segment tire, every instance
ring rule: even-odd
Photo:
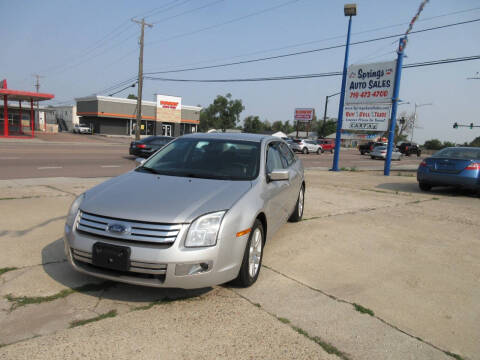
[[[330,152],[332,155],[334,151],[333,150],[332,148],[330,151]]]
[[[249,287],[256,281],[260,272],[263,255],[264,237],[264,231],[263,226],[259,219],[256,219],[246,245],[241,267],[238,275],[234,282],[237,285],[243,287]]]
[[[320,154],[324,152],[320,150],[322,149],[318,148],[316,152],[317,155],[321,155]]]
[[[288,221],[293,222],[298,222],[302,219],[303,215],[304,205],[304,196],[305,190],[303,185],[302,184],[297,200],[295,208],[293,212],[289,218]]]
[[[366,153],[364,151],[360,151],[361,155],[364,155]]]
[[[371,159],[375,159],[375,157],[373,156],[371,156]]]
[[[430,191],[432,187],[430,184],[422,182],[419,182],[419,188],[423,191]]]
[[[304,154],[308,154],[309,152],[307,148],[305,146],[302,150],[303,155]]]

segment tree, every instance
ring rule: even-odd
[[[242,100],[236,99],[232,99],[232,95],[229,93],[224,96],[218,95],[210,105],[202,110],[200,114],[200,130],[205,131],[211,128],[221,129],[224,133],[229,128],[235,128],[239,118],[240,114],[245,108],[242,103]]]
[[[395,129],[394,138],[394,144],[399,144],[397,143],[405,141],[408,139],[408,135],[411,134],[414,127],[415,121],[415,114],[407,114],[406,112],[402,112],[397,120]],[[386,133],[384,137],[388,137],[388,133]]]
[[[127,99],[132,99],[136,100],[139,98],[137,96],[133,94],[129,94],[127,97]]]
[[[325,122],[325,126],[323,126],[323,120],[318,123],[316,130],[319,138],[323,138],[331,134],[336,132],[337,123],[337,119],[332,118],[334,119],[329,119]]]
[[[480,147],[480,136],[478,137],[476,137],[469,145],[469,146],[476,147]]]
[[[244,119],[244,122],[243,131],[249,133],[258,133],[264,131],[264,123],[261,122],[258,116],[249,116]]]
[[[443,145],[441,141],[437,139],[430,139],[432,140],[425,141],[424,146],[426,149],[433,150],[439,150],[443,148]]]

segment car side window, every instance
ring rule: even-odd
[[[294,163],[295,159],[294,155],[288,146],[289,145],[283,144],[285,143],[280,143],[279,145],[279,149],[282,156],[286,161],[287,162],[287,166],[291,166]]]
[[[279,150],[278,149],[278,143],[270,143],[267,149],[266,170],[268,174],[274,170],[277,170],[286,168],[286,160],[282,160],[282,155],[281,155]]]

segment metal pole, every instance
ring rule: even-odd
[[[8,122],[8,104],[7,95],[4,95],[4,131],[3,135],[6,137],[10,136],[9,135]]]
[[[397,57],[395,80],[393,93],[392,104],[392,109],[390,125],[387,150],[387,155],[385,160],[384,169],[384,175],[389,177],[390,173],[391,157],[394,144],[394,135],[396,124],[396,116],[399,98],[400,82],[404,51],[404,40],[406,43],[406,38],[402,38],[399,40],[398,59]]]
[[[22,113],[22,104],[20,99],[19,102],[19,111],[20,127],[20,134],[23,134],[23,130]]]
[[[34,118],[33,101],[33,97],[31,100],[30,115],[31,123],[31,127],[32,139],[34,136],[35,125],[34,122]]]
[[[327,114],[328,100],[329,96],[326,96],[325,104],[324,115],[323,123],[321,131],[322,133],[322,137],[324,137],[324,133],[326,124],[326,118]]]
[[[338,166],[339,157],[340,151],[341,135],[343,115],[344,100],[346,81],[348,62],[349,49],[350,39],[351,26],[352,16],[349,16],[349,19],[347,37],[345,55],[343,71],[340,98],[338,117],[335,144],[335,149],[333,163],[331,171],[339,171]]]
[[[138,140],[140,139],[140,134],[142,114],[142,110],[141,106],[142,102],[143,78],[143,60],[144,38],[144,29],[145,25],[151,27],[154,25],[145,23],[145,20],[143,19],[140,21],[132,19],[132,21],[142,25],[141,26],[140,46],[139,65],[138,76],[137,111],[136,124],[135,139]]]

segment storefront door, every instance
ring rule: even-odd
[[[170,125],[164,125],[166,124],[162,125],[162,135],[165,136],[172,136],[172,126]]]

